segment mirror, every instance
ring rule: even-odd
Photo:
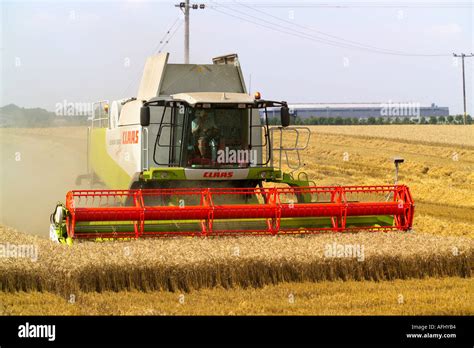
[[[281,125],[284,127],[286,127],[290,125],[290,114],[288,106],[283,106],[280,111],[281,119]]]
[[[148,127],[150,123],[150,110],[149,106],[142,106],[140,110],[140,120],[141,126],[146,127]]]

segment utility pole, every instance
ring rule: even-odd
[[[472,53],[468,55],[464,54],[465,53],[457,54],[453,53],[453,56],[456,57],[461,57],[462,59],[462,71],[463,91],[463,95],[464,109],[463,122],[465,126],[467,122],[466,100],[465,79],[465,71],[464,58],[467,57],[474,57],[474,54]]]
[[[185,19],[184,40],[184,62],[185,64],[189,64],[189,0],[185,0],[185,7],[184,11]]]
[[[184,14],[185,19],[184,40],[184,62],[185,64],[189,64],[189,43],[190,35],[189,31],[190,27],[189,28],[190,21],[189,19],[190,9],[205,9],[205,4],[190,4],[189,0],[185,1],[175,5],[175,7],[179,7]]]

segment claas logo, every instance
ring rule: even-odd
[[[204,178],[230,178],[233,176],[233,172],[204,172],[203,175]]]
[[[128,131],[122,132],[122,144],[137,144],[138,142],[139,137],[138,135],[139,131],[137,130],[131,130],[133,131]]]

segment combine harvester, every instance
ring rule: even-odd
[[[88,178],[92,184],[104,184],[109,190],[77,190],[68,192],[65,204],[58,203],[51,217],[51,239],[70,244],[75,239],[115,239],[170,236],[268,235],[313,233],[325,231],[343,232],[365,230],[373,231],[410,230],[413,222],[414,206],[408,187],[400,185],[361,186],[316,186],[301,170],[300,154],[309,144],[310,130],[305,127],[290,127],[290,112],[286,102],[263,100],[257,92],[254,98],[247,94],[237,54],[213,58],[213,65],[168,64],[168,53],[148,57],[137,97],[113,102],[103,101],[95,103],[92,122],[88,130],[88,170],[77,181]],[[268,116],[277,110],[281,117],[281,127],[269,127]],[[282,171],[283,161],[290,169],[289,174]]]

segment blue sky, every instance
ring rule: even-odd
[[[210,63],[213,56],[235,52],[239,54],[246,81],[252,80],[252,91],[260,90],[264,98],[284,100],[291,102],[386,102],[409,101],[450,107],[451,113],[462,113],[462,94],[461,63],[450,55],[454,52],[473,53],[473,7],[457,6],[453,8],[422,6],[393,7],[396,1],[376,1],[374,6],[331,8],[316,6],[276,7],[277,1],[238,1],[203,1],[209,8],[191,11],[191,63]],[[179,28],[164,50],[170,52],[170,62],[183,62],[183,27],[179,9],[173,6],[179,1],[29,1],[1,2],[1,105],[12,103],[26,107],[42,107],[53,111],[57,102],[87,102],[135,96],[145,58],[154,52],[160,40],[173,23]],[[284,31],[295,31],[318,38],[329,39],[314,30],[363,44],[412,54],[442,54],[434,57],[388,55],[330,45],[269,29],[262,24]],[[472,81],[474,57],[466,60],[468,111],[472,112],[474,94]],[[367,1],[344,1],[348,5],[367,4]],[[429,4],[447,4],[447,1],[428,1]],[[307,4],[322,4],[322,1],[311,1]],[[256,5],[269,5],[251,9]]]

